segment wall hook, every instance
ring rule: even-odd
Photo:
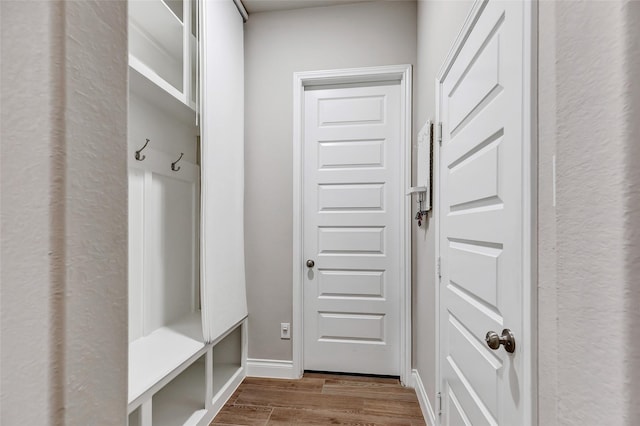
[[[141,153],[146,147],[150,141],[149,139],[146,139],[146,141],[143,147],[135,152],[135,159],[138,161],[143,161],[146,157],[145,155],[141,155]]]
[[[180,156],[175,162],[171,163],[171,170],[174,171],[178,171],[180,170],[180,166],[176,167],[177,163],[180,161],[184,154],[185,153],[181,153]]]

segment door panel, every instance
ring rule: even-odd
[[[356,140],[352,141],[344,141],[318,142],[319,152],[318,158],[319,162],[319,169],[328,169],[332,168],[383,167],[384,140]]]
[[[323,184],[319,185],[319,211],[337,211],[341,210],[352,211],[365,211],[384,211],[384,184],[376,183],[367,183],[365,184]]]
[[[306,90],[305,96],[303,185],[304,189],[304,258],[315,260],[315,266],[307,269],[304,279],[304,369],[311,370],[400,375],[400,290],[399,235],[401,231],[399,214],[400,200],[400,83],[392,84]]]
[[[440,249],[441,259],[440,302],[440,352],[441,388],[444,408],[442,423],[448,425],[502,425],[509,426],[525,424],[523,417],[524,378],[521,346],[518,341],[523,331],[523,206],[523,49],[524,33],[522,28],[524,6],[521,2],[487,1],[440,84],[440,106],[442,126],[442,145],[440,153]],[[491,350],[484,340],[489,330],[501,333],[503,328],[510,328],[517,340],[515,353],[509,355],[502,345],[498,350]]]
[[[350,297],[384,298],[384,271],[380,271],[346,270],[347,271],[318,269],[318,298],[337,297],[347,298]]]

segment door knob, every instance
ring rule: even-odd
[[[504,345],[505,349],[508,353],[514,353],[516,345],[515,338],[510,329],[505,329],[502,331],[502,335],[498,335],[495,331],[491,331],[487,332],[485,340],[490,349],[496,350],[501,346],[499,345]]]
[[[306,266],[310,268],[313,268],[315,266],[315,262],[312,260],[310,259],[306,261]]]

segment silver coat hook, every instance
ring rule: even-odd
[[[180,166],[176,167],[176,164],[180,161],[184,154],[185,153],[181,153],[180,156],[175,162],[171,163],[171,170],[174,171],[178,171],[180,170]]]
[[[146,139],[146,141],[143,147],[135,152],[135,159],[138,161],[143,161],[146,157],[145,155],[141,155],[141,153],[146,147],[150,141],[149,139]]]

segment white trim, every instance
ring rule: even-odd
[[[233,0],[234,3],[238,10],[238,11],[242,18],[245,23],[248,21],[249,15],[242,1],[240,0]]]
[[[416,395],[422,411],[424,419],[428,426],[436,426],[437,424],[434,410],[429,400],[421,378],[417,370],[418,369],[412,369],[412,378],[413,386],[416,392]]]
[[[538,384],[537,379],[537,241],[537,82],[537,36],[538,32],[537,13],[537,0],[524,3],[523,23],[524,33],[523,58],[523,161],[522,165],[523,183],[523,295],[527,294],[531,298],[529,304],[523,303],[523,326],[522,347],[530,349],[522,352],[523,356],[524,391],[530,393],[523,403],[523,418],[529,421],[522,426],[537,425]],[[436,78],[436,125],[441,122],[441,97],[440,82],[445,78],[475,23],[489,0],[476,0],[471,9]],[[440,239],[440,188],[439,184],[440,160],[440,145],[436,144],[436,158],[434,162],[434,175],[438,181],[435,187],[435,203],[436,261],[441,254]],[[440,323],[440,290],[438,271],[435,275],[436,289],[436,343],[436,392],[441,391]]]
[[[432,207],[432,214],[434,215],[435,249],[435,266],[434,271],[435,293],[435,340],[434,344],[435,348],[435,387],[436,393],[442,391],[442,378],[440,350],[440,301],[441,297],[440,290],[440,281],[441,265],[438,265],[441,253],[440,252],[440,204],[441,200],[440,183],[440,154],[441,146],[439,142],[442,135],[442,131],[440,126],[441,120],[441,100],[442,94],[440,86],[440,80],[436,79],[435,83],[436,103],[436,122],[435,120],[436,136],[434,142],[433,181],[434,199],[434,203]]]
[[[538,189],[538,157],[537,112],[538,106],[537,97],[538,91],[537,84],[538,20],[538,4],[535,0],[531,2],[524,2],[523,23],[524,32],[523,61],[524,82],[523,87],[523,141],[524,139],[523,187],[530,192],[523,195],[523,296],[527,294],[530,298],[529,303],[523,303],[523,342],[528,351],[523,351],[524,379],[526,387],[531,394],[529,398],[524,398],[524,419],[530,419],[530,425],[538,425],[538,379],[537,358],[538,351],[537,320],[538,282],[537,273],[538,267],[537,263],[538,243],[537,237],[538,221],[537,217],[538,205],[537,199]]]
[[[401,141],[404,154],[401,161],[401,173],[403,177],[397,190],[402,194],[411,184],[412,94],[412,65],[402,65],[304,72],[294,73],[293,84],[293,249],[293,312],[292,325],[293,369],[297,377],[301,377],[303,372],[303,293],[302,289],[303,277],[303,234],[302,211],[303,204],[302,189],[302,163],[303,159],[302,144],[304,91],[305,87],[367,82],[400,81],[401,89],[401,105],[403,117],[401,128]],[[400,378],[403,385],[411,381],[411,356],[412,352],[411,325],[411,229],[410,206],[411,200],[407,197],[402,197],[403,201],[400,210],[403,231],[400,238],[401,258],[404,263],[401,268],[401,330],[400,337],[401,343]]]
[[[297,379],[301,377],[295,372],[293,361],[283,360],[255,359],[247,359],[246,363],[247,367],[247,376],[250,377],[276,378],[283,379]]]

